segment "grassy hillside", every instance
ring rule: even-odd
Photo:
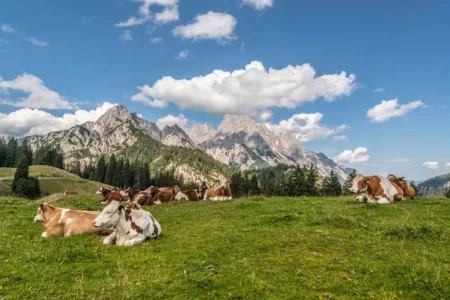
[[[190,203],[182,202],[151,207],[150,211],[162,226],[163,236],[159,239],[129,248],[102,245],[99,236],[78,236],[60,239],[41,239],[43,225],[32,223],[38,203],[0,197],[0,298],[121,299],[157,298],[162,299],[379,299],[447,299],[450,294],[450,201],[443,199],[419,199],[385,206],[360,204],[345,198],[258,198],[219,203],[209,202]],[[54,205],[79,209],[101,209],[95,196],[64,197]]]
[[[86,180],[64,170],[47,166],[30,166],[30,176],[35,176],[39,178],[41,190],[41,195],[53,194],[58,193],[63,193],[68,190],[76,192],[80,194],[93,194],[102,186],[109,187],[102,183]],[[11,195],[11,189],[12,179],[4,179],[6,178],[14,178],[15,168],[0,168],[0,196],[7,196]]]

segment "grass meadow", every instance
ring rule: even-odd
[[[162,225],[162,238],[129,248],[102,245],[100,236],[73,236],[68,238],[50,239],[40,238],[45,227],[32,221],[39,203],[15,198],[0,198],[0,299],[151,299],[431,299],[450,299],[450,201],[443,199],[420,199],[382,206],[356,203],[352,198],[272,198],[256,197],[225,202],[179,202],[147,208]],[[59,207],[87,210],[102,210],[95,195],[65,196],[53,195],[47,200]]]

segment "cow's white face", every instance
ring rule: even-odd
[[[117,226],[120,220],[121,214],[123,210],[123,206],[121,206],[119,202],[115,200],[113,200],[110,204],[106,206],[98,217],[93,221],[92,225],[95,227],[99,227],[107,229],[111,229]]]
[[[364,176],[362,175],[358,175],[353,179],[352,183],[352,187],[349,189],[351,193],[355,193],[356,194],[363,191],[360,190],[359,184],[362,179],[363,181]]]
[[[102,195],[103,189],[103,187],[99,189],[96,193],[96,195]]]
[[[39,207],[37,211],[37,215],[34,218],[34,222],[45,222],[44,215],[44,213],[41,207]]]

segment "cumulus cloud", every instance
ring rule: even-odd
[[[368,153],[368,149],[363,147],[359,147],[354,150],[346,150],[339,154],[335,159],[336,163],[346,163],[353,164],[362,163],[367,161],[371,158],[370,157],[367,153]]]
[[[385,91],[385,88],[377,88],[373,90],[373,92],[380,93]]]
[[[335,141],[348,141],[348,137],[345,135],[336,135],[338,136],[334,136],[333,139]]]
[[[61,117],[55,116],[47,112],[37,109],[24,108],[8,114],[0,113],[0,135],[7,135],[19,137],[33,135],[40,135],[55,131],[65,130],[76,125],[82,124],[88,121],[95,121],[109,109],[115,105],[107,102],[94,110],[89,111],[83,110],[78,110],[71,114],[65,114]]]
[[[125,30],[121,36],[120,37],[121,40],[125,41],[129,41],[133,40],[133,38],[130,31],[129,30]]]
[[[8,24],[2,24],[0,27],[1,31],[5,32],[6,33],[12,33],[16,31],[17,30],[13,28]]]
[[[188,56],[189,52],[189,50],[183,50],[179,52],[176,58],[176,59],[181,60],[186,60]]]
[[[342,125],[335,128],[331,128],[321,125],[320,123],[323,117],[323,114],[319,113],[306,114],[302,113],[303,114],[295,114],[290,118],[286,120],[282,120],[277,124],[272,124],[268,123],[267,126],[271,129],[275,131],[284,132],[289,132],[295,135],[300,141],[305,142],[309,142],[315,140],[323,139],[336,134],[348,128],[348,125]]]
[[[283,69],[266,69],[261,62],[255,61],[246,66],[244,70],[236,70],[232,72],[216,70],[209,74],[188,79],[176,79],[170,76],[166,76],[156,81],[153,85],[138,86],[139,93],[132,96],[132,100],[142,102],[152,107],[166,107],[170,102],[184,109],[191,109],[204,111],[215,114],[231,113],[236,114],[247,114],[253,116],[257,116],[262,112],[274,107],[288,108],[292,109],[305,102],[312,102],[322,98],[330,102],[340,97],[350,95],[355,86],[355,75],[344,72],[337,74],[328,74],[316,77],[316,72],[310,64],[304,64],[300,66],[288,66]]]
[[[115,24],[116,27],[126,27],[137,26],[142,25],[150,21],[152,21],[156,23],[163,24],[179,20],[178,0],[136,0],[132,2],[137,2],[141,3],[138,10],[139,15],[138,17],[134,16],[130,17],[125,21],[121,22]],[[154,13],[149,9],[154,5],[161,6],[164,8],[161,12]]]
[[[154,37],[156,38],[151,38],[150,41],[151,44],[159,44],[163,42],[163,39],[160,37]]]
[[[181,113],[177,116],[173,116],[175,115],[170,114],[164,117],[160,118],[156,121],[157,126],[162,129],[166,126],[171,126],[175,124],[182,128],[186,128],[189,124],[189,120]]]
[[[0,76],[0,91],[2,91],[6,94],[11,90],[29,94],[25,97],[21,97],[15,100],[7,99],[3,99],[0,93],[0,103],[20,107],[51,109],[72,109],[73,107],[66,98],[58,93],[47,88],[42,80],[36,76],[24,73],[12,80],[8,81],[3,81]]]
[[[423,167],[425,167],[432,170],[437,170],[439,167],[439,163],[435,161],[428,161],[423,163]]]
[[[271,7],[273,6],[274,0],[242,0],[242,4],[245,5],[251,6],[257,10],[262,10],[266,8]]]
[[[213,39],[221,43],[225,43],[228,41],[235,39],[234,31],[237,23],[237,20],[231,15],[227,13],[221,13],[210,11],[208,13],[197,15],[194,22],[190,24],[177,26],[172,31],[173,35],[183,37],[181,38],[194,40],[207,39]]]
[[[48,47],[49,45],[50,44],[44,41],[41,41],[33,37],[30,38],[28,38],[27,41],[31,43],[33,45],[39,47]]]
[[[400,117],[405,115],[415,109],[420,108],[424,108],[427,106],[423,102],[419,100],[403,105],[398,104],[398,99],[391,100],[382,100],[381,104],[379,104],[372,108],[367,111],[367,117],[373,122],[384,122],[392,118],[396,117]]]

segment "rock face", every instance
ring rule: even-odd
[[[177,125],[167,126],[161,129],[154,123],[142,119],[133,113],[129,113],[125,106],[119,105],[110,109],[95,122],[87,122],[64,131],[54,132],[41,136],[32,136],[27,138],[34,149],[44,145],[59,145],[65,154],[66,164],[70,164],[80,160],[82,167],[95,162],[100,155],[111,155],[137,143],[144,135],[163,145],[182,147],[195,150],[200,149],[210,155],[216,160],[224,164],[245,170],[258,169],[284,164],[289,166],[314,164],[319,171],[320,175],[324,176],[333,170],[344,180],[347,176],[346,170],[322,154],[304,149],[300,141],[288,132],[275,132],[263,124],[258,124],[251,117],[238,115],[225,115],[216,132],[209,124],[197,125],[184,130]],[[188,166],[184,166],[182,170],[187,170]],[[189,174],[180,174],[184,176],[189,176]]]

